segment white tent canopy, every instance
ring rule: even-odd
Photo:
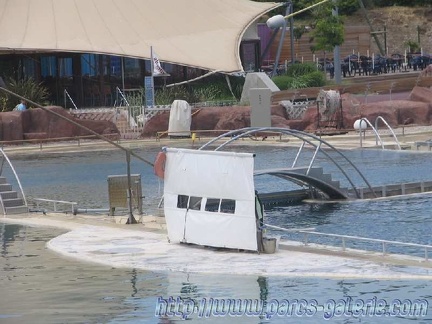
[[[71,52],[82,52],[117,55],[146,59],[150,59],[150,47],[152,46],[159,59],[165,62],[229,73],[243,70],[239,56],[239,46],[243,35],[248,27],[260,16],[281,4],[277,3],[262,3],[244,0],[86,0],[0,0],[0,52],[41,52],[48,51]]]

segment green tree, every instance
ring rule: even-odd
[[[325,19],[321,19],[317,21],[315,26],[312,32],[312,41],[315,41],[315,43],[312,47],[313,52],[320,50],[328,52],[333,50],[335,46],[343,45],[342,44],[344,41],[344,27],[342,22],[340,18],[335,16],[330,16]]]
[[[339,10],[339,14],[344,15],[351,15],[356,12],[359,8],[360,7],[358,1],[356,0],[336,0],[335,4],[338,8]]]
[[[429,5],[431,4],[430,0],[397,0],[393,1],[383,0],[375,0],[375,5],[384,6],[390,6],[395,5],[411,7],[418,6],[424,6]]]
[[[421,48],[420,44],[414,41],[410,40],[404,43],[405,47],[409,48],[410,52],[411,53],[415,53],[420,52]]]
[[[358,0],[329,0],[329,2],[334,2],[338,6],[340,14],[345,15],[352,15],[355,11],[359,9]],[[293,0],[294,12],[301,10],[310,6],[320,1],[316,0]],[[273,2],[286,3],[286,1],[259,0],[253,0],[259,2]],[[306,11],[298,16],[309,16],[312,14],[308,11]],[[277,14],[285,14],[281,9],[277,9]],[[419,1],[424,1],[422,0],[416,0]]]
[[[333,9],[332,5],[327,4],[313,11],[317,19],[315,25],[313,28],[310,41],[315,43],[311,47],[312,52],[320,51],[324,51],[324,71],[326,71],[326,53],[333,51],[334,47],[342,45],[344,41],[344,27],[343,22],[341,17],[332,13]]]

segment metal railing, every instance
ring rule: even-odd
[[[380,120],[384,123],[391,133],[396,143],[399,150],[401,150],[401,147],[396,135],[391,127],[387,122],[382,116],[378,116],[375,120],[375,129],[379,130],[378,129],[378,123]],[[377,144],[377,140],[376,138],[376,142]]]
[[[218,141],[225,138],[229,138],[228,140],[218,146],[214,150],[216,151],[237,140],[246,136],[250,136],[255,133],[275,132],[292,136],[315,148],[315,153],[309,165],[309,171],[312,167],[319,150],[339,171],[349,183],[357,198],[360,198],[360,194],[353,181],[348,175],[341,165],[327,152],[326,148],[335,153],[351,166],[357,174],[370,190],[372,191],[372,187],[368,181],[358,168],[349,160],[347,156],[331,144],[316,136],[305,132],[292,129],[273,127],[248,127],[240,129],[233,130],[216,137],[200,147],[199,150],[203,150]],[[297,161],[305,145],[301,145],[299,151],[296,156],[295,161]],[[314,142],[318,140],[318,144]],[[324,143],[325,148],[322,147]]]
[[[386,126],[390,131],[394,139],[399,150],[401,150],[401,147],[396,135],[393,130],[390,126],[382,116],[378,116],[375,120],[375,126],[366,118],[361,118],[360,121],[360,127],[359,131],[360,141],[360,145],[362,148],[363,144],[363,143],[362,139],[364,135],[365,130],[361,126],[362,121],[366,122],[371,128],[375,135],[376,146],[377,144],[378,146],[378,140],[380,144],[382,149],[384,149],[384,143],[378,131],[378,122],[381,120]]]
[[[78,109],[75,103],[66,89],[64,89],[64,106],[66,109],[67,105],[67,100],[68,98],[70,102],[71,102],[75,109]]]
[[[265,224],[265,227],[271,228],[276,230],[288,232],[293,233],[298,233],[303,234],[303,239],[302,243],[307,247],[309,243],[308,240],[310,235],[314,235],[324,237],[329,237],[337,239],[340,239],[342,251],[347,251],[346,244],[347,241],[360,241],[374,243],[378,243],[381,245],[381,249],[382,255],[388,255],[388,245],[396,245],[408,247],[412,247],[424,250],[424,260],[429,262],[429,251],[432,251],[432,245],[428,245],[413,243],[409,243],[389,240],[368,238],[364,237],[345,235],[326,233],[319,232],[306,230],[288,229],[276,226]],[[349,248],[353,250],[366,251],[364,250]],[[400,255],[406,255],[405,253]]]
[[[56,143],[57,146],[59,142],[77,142],[77,146],[81,146],[82,140],[96,140],[99,138],[95,135],[88,135],[84,136],[62,137],[57,138],[35,139],[16,140],[4,141],[0,141],[0,147],[3,148],[8,145],[21,145],[27,144],[34,145],[39,145],[39,149],[42,150],[44,143],[46,147],[49,143],[50,144]],[[107,134],[103,136],[108,138],[112,137],[119,142],[118,134]]]
[[[55,200],[39,198],[34,198],[33,200],[35,201],[37,209],[39,209],[41,203],[48,203],[48,205],[52,205],[53,208],[52,209],[53,212],[64,212],[64,210],[60,210],[57,208],[59,204],[60,205],[64,205],[69,206],[69,210],[73,213],[75,213],[77,204],[77,202],[72,202],[59,200]]]
[[[367,123],[371,128],[373,132],[374,132],[376,137],[376,142],[378,146],[378,139],[379,141],[382,149],[384,149],[384,145],[382,140],[379,134],[375,128],[370,122],[367,118],[361,118],[360,121],[359,135],[360,137],[360,147],[363,147],[363,138],[365,131],[366,130],[362,128],[362,123],[363,121]]]
[[[129,106],[129,103],[126,97],[119,87],[116,87],[116,90],[119,95],[120,95],[121,101],[120,99],[120,104],[118,105],[122,106],[122,102],[123,102],[127,105],[125,106]]]
[[[0,152],[2,155],[3,160],[6,160],[14,176],[15,180],[18,185],[20,192],[20,194],[23,200],[25,206],[27,206],[27,202],[21,183],[17,174],[11,162],[4,151],[0,147]],[[0,202],[2,206],[4,215],[6,214],[5,209],[1,195],[0,196]],[[2,161],[2,166],[0,174],[1,176],[3,173],[3,167],[4,161]]]

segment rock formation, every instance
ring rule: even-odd
[[[67,138],[71,137],[93,135],[88,131],[40,108],[33,108],[25,111],[13,111],[0,113],[0,141],[15,141],[41,139]],[[74,118],[69,112],[61,107],[56,106],[46,107],[46,108],[94,131],[99,134],[119,136],[119,132],[115,124],[109,121],[82,120]]]
[[[373,123],[378,116],[382,116],[392,127],[409,124],[428,125],[432,124],[432,90],[428,88],[416,86],[411,92],[408,100],[387,100],[383,101],[384,96],[378,96],[368,103],[363,103],[358,99],[359,97],[346,93],[341,95],[343,111],[343,124],[346,129],[352,129],[355,121],[360,118],[366,118]],[[231,130],[250,126],[250,106],[233,106],[231,107],[207,107],[200,110],[193,115],[192,121],[191,130],[204,130],[209,131],[213,130],[219,133],[224,130]],[[306,111],[302,119],[289,119],[286,111],[284,107],[280,105],[271,106],[272,124],[273,127],[289,127],[293,129],[309,131],[315,131],[317,127],[318,114],[316,104],[312,104]],[[155,136],[156,132],[162,132],[168,129],[169,112],[154,117],[146,123],[142,136],[147,137]]]

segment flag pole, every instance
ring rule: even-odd
[[[154,57],[153,50],[152,46],[150,46],[151,56],[151,82],[152,90],[151,88],[152,96],[152,106],[154,106]]]
[[[152,46],[150,46],[151,60],[151,75],[153,78],[154,70],[154,59]]]

